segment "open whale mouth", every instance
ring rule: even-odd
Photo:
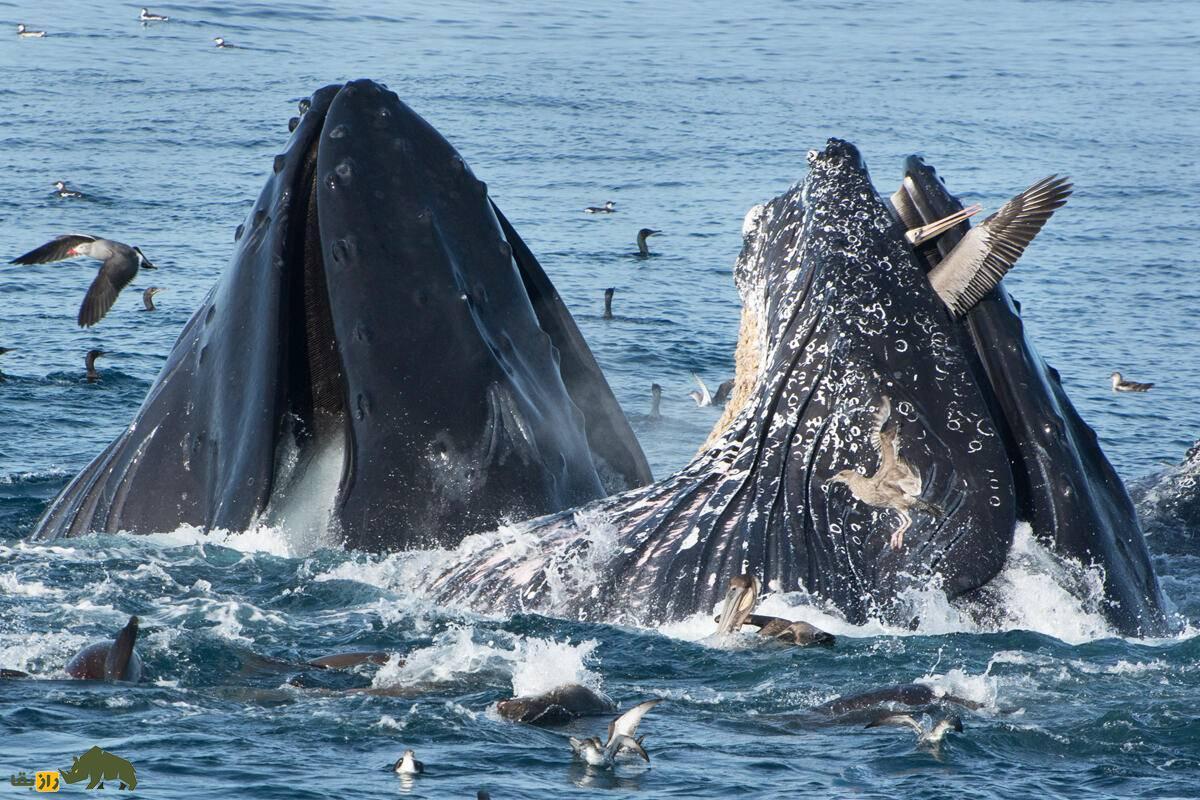
[[[278,364],[282,372],[279,383],[284,390],[270,499],[263,515],[267,523],[287,527],[293,546],[306,547],[330,543],[336,524],[335,504],[347,479],[354,447],[346,416],[347,390],[334,327],[321,238],[317,185],[318,134],[312,136],[293,184],[291,215],[282,258],[289,267],[282,289],[282,304],[287,311],[281,315],[278,337],[288,356]]]

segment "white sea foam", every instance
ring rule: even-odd
[[[40,581],[22,581],[14,574],[10,572],[2,572],[0,576],[0,593],[4,594],[31,597],[61,597],[65,593],[61,590],[48,587]]]
[[[507,642],[499,642],[494,638],[477,642],[475,630],[466,626],[454,626],[436,637],[432,645],[411,651],[403,660],[394,655],[375,675],[371,686],[376,688],[451,683],[475,674],[508,673],[515,695],[536,694],[566,683],[577,682],[598,690],[601,678],[586,666],[598,644],[594,640],[576,644],[532,637],[516,637]]]

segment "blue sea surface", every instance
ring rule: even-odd
[[[895,190],[907,154],[922,153],[958,195],[991,211],[1044,174],[1070,173],[1077,189],[1005,282],[1021,304],[1027,329],[1126,481],[1143,481],[1179,458],[1200,433],[1200,275],[1195,218],[1200,199],[1200,4],[1173,2],[779,2],[409,3],[199,2],[153,6],[172,20],[143,26],[133,4],[0,1],[0,258],[6,261],[63,232],[88,232],[138,244],[161,269],[140,275],[100,326],[80,330],[74,320],[95,261],[0,270],[0,370],[0,665],[35,673],[37,681],[0,681],[0,775],[59,768],[95,744],[136,764],[141,798],[472,797],[482,788],[499,798],[610,797],[1149,798],[1200,797],[1200,532],[1154,524],[1148,542],[1180,630],[1165,640],[1123,640],[1106,628],[1091,596],[1070,596],[1024,529],[1003,578],[1007,625],[982,630],[934,594],[917,631],[850,625],[822,610],[771,597],[768,609],[806,618],[840,636],[836,648],[808,650],[718,646],[705,616],[649,630],[534,616],[490,617],[436,605],[408,588],[414,568],[407,556],[291,548],[286,529],[207,533],[185,528],[147,536],[92,536],[44,546],[22,542],[47,502],[131,420],[181,330],[232,256],[234,235],[284,146],[297,102],[322,85],[365,76],[384,82],[456,146],[556,282],[632,422],[659,478],[687,463],[720,414],[688,399],[694,371],[713,387],[732,375],[740,305],[730,277],[745,212],[804,177],[806,152],[839,135],[860,146],[881,194]],[[547,731],[500,720],[496,700],[572,680],[587,682],[625,707],[645,698],[664,698],[641,724],[652,764],[624,760],[609,772],[573,762],[565,736],[604,734],[606,718]],[[810,711],[838,694],[917,680],[982,704],[937,751],[918,748],[907,730],[834,724]],[[62,665],[85,643],[111,637],[132,613],[142,618],[143,684],[95,685],[66,680]],[[359,648],[389,650],[406,658],[295,689],[275,663]],[[426,774],[405,780],[385,768],[409,747],[426,763]],[[1111,393],[1110,371],[1157,384],[1147,396]],[[662,229],[649,260],[633,258],[638,228]],[[83,380],[83,355],[103,348],[100,383]],[[647,417],[651,382],[664,386],[662,420]],[[161,285],[157,313],[140,312],[142,288]],[[80,200],[51,194],[60,178],[88,195]],[[603,290],[615,287],[614,320],[601,319]],[[618,213],[587,216],[581,209],[612,199]],[[48,36],[19,39],[18,21]]]

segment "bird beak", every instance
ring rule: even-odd
[[[908,230],[905,235],[910,244],[915,247],[938,236],[979,212],[983,208],[978,203],[926,225]]]
[[[757,601],[757,581],[750,586],[730,586],[721,611],[717,635],[726,635],[740,629],[745,619],[750,615]]]

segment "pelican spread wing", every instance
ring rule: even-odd
[[[1056,209],[1064,205],[1073,189],[1068,177],[1053,175],[1039,181],[1009,201],[980,225],[970,230],[959,243],[928,275],[931,284],[946,305],[957,315],[963,315],[997,284],[1016,262]]]

